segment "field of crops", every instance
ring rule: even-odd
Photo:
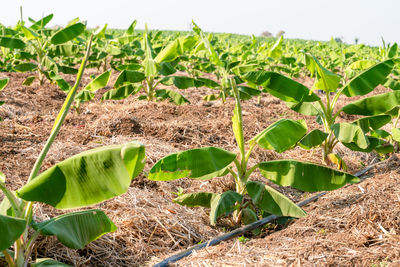
[[[219,244],[199,250],[173,264],[203,266],[386,266],[400,264],[400,188],[399,184],[400,100],[400,70],[398,44],[384,44],[380,47],[370,47],[362,44],[350,45],[335,41],[325,42],[206,33],[194,21],[190,32],[167,32],[135,29],[136,20],[125,30],[89,29],[77,19],[58,29],[46,27],[54,15],[48,15],[39,20],[20,21],[15,27],[0,26],[0,266],[146,266],[155,264],[192,246],[275,215],[280,217]],[[320,193],[328,192],[304,207],[296,204]]]

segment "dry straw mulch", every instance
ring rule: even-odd
[[[400,266],[400,160],[396,154],[390,162],[377,168],[374,175],[361,183],[331,192],[306,208],[308,216],[294,222],[287,228],[263,238],[254,238],[242,244],[237,238],[196,252],[190,256],[178,262],[173,266]]]

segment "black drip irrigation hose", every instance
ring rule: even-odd
[[[186,250],[172,256],[154,265],[153,267],[167,267],[171,263],[173,263],[185,257],[190,255],[195,250],[199,250],[203,248],[216,245],[223,241],[226,241],[235,237],[243,234],[247,232],[258,228],[270,222],[280,218],[285,217],[283,216],[272,215],[242,227],[223,235],[217,237],[208,241],[191,247]],[[326,192],[322,192],[299,203],[298,206],[302,207],[316,200],[322,196],[328,193]],[[366,173],[375,166],[383,163],[391,159],[387,159],[387,160],[369,165],[369,166],[362,170],[354,174],[354,176],[359,177]]]

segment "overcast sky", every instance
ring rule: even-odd
[[[279,0],[271,1],[263,0],[136,0],[70,0],[66,1],[46,0],[2,0],[0,22],[8,26],[13,25],[19,20],[19,6],[23,6],[23,15],[25,20],[29,17],[40,19],[43,15],[54,14],[54,18],[49,25],[64,25],[70,20],[76,17],[87,21],[89,27],[101,26],[107,23],[110,28],[121,28],[126,29],[134,19],[138,20],[137,28],[143,28],[146,21],[150,29],[189,30],[189,24],[192,19],[205,31],[261,35],[260,33],[267,30],[274,34],[281,30],[286,32],[285,37],[319,40],[329,40],[331,36],[336,37],[342,37],[345,42],[352,43],[357,36],[361,42],[373,45],[381,45],[381,36],[388,42],[400,42],[400,0],[392,0]]]

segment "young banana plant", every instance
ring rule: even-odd
[[[88,49],[78,72],[75,85],[71,88],[65,101],[57,117],[45,146],[37,159],[26,184],[14,192],[7,188],[4,174],[0,172],[0,190],[5,196],[0,203],[0,257],[4,259],[10,267],[41,266],[69,266],[49,259],[36,259],[33,263],[31,255],[34,250],[35,242],[40,235],[55,236],[61,243],[70,248],[81,249],[94,240],[107,233],[115,231],[116,227],[103,211],[95,209],[71,212],[40,222],[35,220],[33,214],[33,203],[45,203],[61,210],[84,207],[96,204],[124,193],[128,190],[131,180],[141,172],[144,166],[145,153],[144,146],[136,142],[132,142],[124,145],[116,145],[97,148],[78,154],[58,163],[54,166],[39,174],[40,167],[50,147],[58,133],[73,102],[84,70],[90,47],[90,40]]]
[[[219,94],[212,94],[204,96],[205,101],[209,101],[219,99],[224,103],[229,96],[233,96],[233,92],[230,86],[229,77],[235,74],[235,79],[237,83],[242,83],[238,74],[244,71],[249,71],[257,69],[260,65],[258,64],[248,64],[240,60],[231,60],[232,55],[229,52],[219,55],[215,48],[209,40],[210,35],[206,36],[204,32],[192,21],[193,27],[193,31],[198,35],[201,42],[195,47],[195,52],[205,51],[209,60],[213,65],[212,71],[217,77],[220,80],[219,83],[214,82],[205,84],[209,88],[218,90]],[[243,99],[248,99],[261,94],[261,91],[256,89],[245,86],[239,86],[240,96]],[[253,47],[255,44],[253,41]]]
[[[274,123],[245,143],[243,128],[242,111],[238,89],[233,78],[230,81],[236,102],[232,122],[232,127],[238,148],[238,154],[216,147],[208,147],[193,149],[169,155],[159,160],[151,169],[148,174],[149,180],[166,181],[173,180],[187,177],[193,179],[205,180],[223,176],[230,175],[235,182],[236,191],[227,191],[221,194],[206,192],[181,194],[172,201],[191,207],[202,206],[210,209],[210,224],[215,225],[219,217],[233,214],[234,222],[247,224],[257,220],[261,216],[269,214],[297,217],[306,216],[305,212],[288,198],[273,188],[257,181],[251,181],[250,177],[255,170],[259,170],[264,177],[280,186],[291,186],[300,190],[311,192],[333,190],[341,187],[347,183],[353,183],[359,180],[352,175],[329,168],[309,163],[293,160],[278,160],[258,163],[251,166],[249,160],[255,147],[258,146],[265,149],[272,149],[278,152],[282,152],[294,147],[308,131],[304,121],[300,120],[282,119]]]
[[[18,37],[20,34],[18,31],[8,28],[0,24],[0,53],[1,57],[0,64],[1,71],[5,71],[9,72],[14,71],[13,68],[19,61],[17,60],[29,60],[33,58],[32,55],[24,51],[26,44]]]
[[[76,74],[77,70],[74,68],[63,64],[63,58],[74,55],[76,56],[80,50],[79,45],[69,42],[84,32],[86,25],[75,19],[69,23],[66,27],[55,32],[44,27],[50,22],[53,17],[53,13],[37,21],[32,21],[34,22],[29,28],[22,24],[17,25],[16,30],[20,33],[17,35],[20,45],[25,47],[26,52],[24,58],[22,60],[18,60],[12,69],[19,72],[30,72],[35,71],[37,72],[40,85],[44,84],[45,78],[51,80],[49,76],[49,72],[52,71],[56,73],[61,72],[68,74]],[[36,76],[30,76],[22,83],[25,85],[30,85],[35,80]],[[29,60],[27,62],[23,60]]]
[[[122,70],[114,84],[114,89],[107,92],[102,96],[102,100],[106,100],[110,99],[115,100],[123,99],[136,93],[143,92],[139,99],[145,99],[149,101],[168,99],[178,105],[190,102],[184,96],[170,89],[157,89],[158,85],[162,84],[167,85],[174,85],[179,89],[186,89],[192,87],[199,87],[204,85],[209,80],[197,79],[185,76],[171,76],[177,72],[176,68],[179,61],[179,57],[192,48],[198,40],[192,36],[181,37],[171,42],[163,48],[158,53],[153,49],[150,37],[146,26],[143,36],[144,57],[140,64],[133,64],[127,65],[125,70],[120,66]]]
[[[339,155],[333,154],[333,149],[339,142],[352,150],[368,152],[375,150],[381,153],[393,152],[393,146],[389,144],[379,136],[381,127],[392,121],[392,116],[396,116],[400,102],[398,91],[363,98],[339,108],[337,106],[338,101],[342,95],[349,97],[366,95],[375,89],[379,84],[383,83],[392,70],[395,64],[392,58],[376,64],[354,77],[347,83],[340,87],[340,77],[323,67],[319,61],[310,54],[305,54],[307,68],[316,78],[312,89],[310,90],[305,86],[291,79],[277,73],[264,71],[252,72],[246,74],[243,79],[249,82],[263,87],[272,95],[286,102],[288,107],[301,114],[315,116],[318,123],[323,126],[323,131],[315,129],[308,133],[300,142],[300,146],[306,149],[322,146],[322,158],[328,164],[336,163],[340,167],[345,168],[345,164]],[[341,112],[348,114],[366,116],[350,122],[335,122]],[[312,91],[322,90],[325,97],[325,102]]]

